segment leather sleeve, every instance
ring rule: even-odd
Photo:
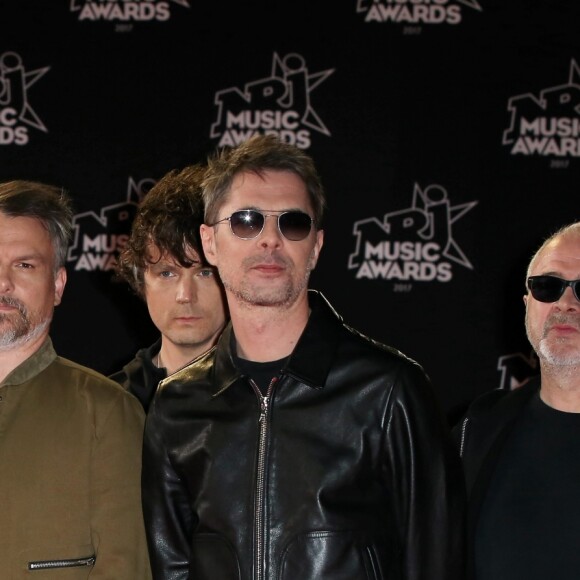
[[[402,562],[402,577],[406,580],[458,580],[464,577],[464,547],[465,489],[461,463],[446,420],[428,379],[418,365],[412,363],[402,365],[394,380],[392,393],[385,418],[385,471],[388,479],[387,486],[396,494],[393,499],[403,548]]]
[[[159,409],[155,399],[146,420],[143,453],[142,487],[143,493],[143,507],[152,569],[155,580],[189,580],[192,524],[193,517],[186,487],[172,465],[164,440],[162,422],[159,416]]]

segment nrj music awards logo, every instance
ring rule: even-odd
[[[356,279],[374,280],[379,279],[397,282],[431,281],[449,282],[453,275],[453,264],[473,270],[472,265],[461,249],[453,235],[453,225],[475,206],[478,202],[474,201],[453,206],[446,191],[441,185],[435,184],[422,188],[415,183],[412,206],[406,209],[385,214],[382,218],[372,217],[354,222],[353,233],[355,240],[355,249],[349,258],[348,269],[354,270]]]
[[[531,93],[527,93],[511,97],[508,102],[508,110],[511,114],[511,122],[503,137],[503,145],[509,146],[512,155],[567,157],[580,157],[580,70],[575,60],[572,59],[567,82],[541,90],[538,96]]]
[[[78,13],[78,21],[88,20],[93,21],[101,20],[106,21],[134,22],[151,21],[168,21],[171,15],[171,2],[189,8],[189,0],[71,0],[70,12]]]
[[[497,368],[501,375],[499,389],[512,390],[521,386],[528,382],[531,378],[536,377],[539,373],[539,365],[537,356],[532,349],[528,357],[521,353],[515,353],[499,357]]]
[[[413,24],[459,24],[462,20],[462,12],[465,7],[479,11],[483,10],[477,0],[357,0],[356,12],[364,14],[365,22]]]
[[[74,271],[110,271],[115,268],[117,256],[127,243],[132,223],[139,203],[155,183],[153,179],[146,179],[136,182],[130,177],[126,201],[101,208],[99,213],[91,211],[78,214],[73,217],[74,235],[74,240],[68,252],[67,262],[73,264]]]
[[[49,70],[49,66],[33,70],[26,70],[19,54],[12,52],[7,52],[0,55],[0,145],[26,145],[30,139],[29,130],[33,129],[48,132],[45,126],[33,109],[29,100],[29,89]]]
[[[219,140],[218,147],[237,145],[257,133],[277,135],[284,141],[305,150],[311,145],[311,132],[315,131],[329,137],[330,133],[314,109],[312,101],[312,94],[334,71],[334,69],[313,72],[309,70],[303,57],[295,53],[288,54],[283,59],[274,53],[270,75],[246,83],[242,88],[232,87],[218,91],[215,95],[214,101],[217,108],[217,118],[211,127],[210,138]]]

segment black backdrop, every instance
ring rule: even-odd
[[[68,260],[69,280],[63,304],[57,308],[52,335],[59,353],[109,374],[156,337],[143,304],[123,285],[111,281],[111,265],[126,236],[138,201],[165,172],[204,159],[216,146],[240,141],[255,131],[275,131],[309,152],[318,164],[329,198],[325,248],[310,285],[323,291],[349,324],[419,360],[427,370],[446,410],[453,415],[477,394],[492,388],[513,388],[538,371],[524,333],[524,273],[530,253],[554,228],[580,218],[577,196],[580,158],[580,3],[573,0],[345,0],[341,2],[178,0],[0,0],[0,179],[38,179],[65,187],[74,198],[76,235]]]

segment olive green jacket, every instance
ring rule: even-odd
[[[48,337],[39,350],[10,373],[0,384],[0,578],[4,580],[37,579],[145,580],[151,578],[141,507],[140,480],[142,439],[144,413],[137,399],[109,379],[92,370],[57,356]]]

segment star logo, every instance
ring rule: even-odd
[[[28,90],[44,75],[50,70],[50,67],[44,67],[36,70],[26,71],[23,65],[21,57],[17,53],[11,52],[6,52],[0,56],[0,106],[13,109],[18,120],[25,124],[47,133],[47,128],[32,108],[28,100]]]
[[[298,130],[301,126],[329,136],[330,132],[313,107],[311,99],[312,94],[335,70],[329,69],[313,73],[309,71],[304,57],[294,52],[282,57],[274,52],[271,67],[270,75],[247,83],[242,88],[232,87],[217,92],[214,99],[217,110],[216,121],[211,125],[210,138],[217,138],[230,129],[239,130],[253,129],[264,130]]]
[[[427,273],[419,274],[420,264],[424,264],[423,271],[428,264],[434,275],[439,263],[439,280],[448,281],[451,271],[449,261],[472,270],[473,266],[453,236],[453,225],[477,205],[477,201],[453,205],[445,188],[438,184],[432,184],[424,188],[415,183],[411,207],[385,214],[381,220],[375,217],[367,218],[354,222],[353,235],[355,239],[355,251],[349,256],[348,269],[357,269],[357,278],[394,277],[396,272],[399,280],[415,276],[413,280],[426,280]]]

